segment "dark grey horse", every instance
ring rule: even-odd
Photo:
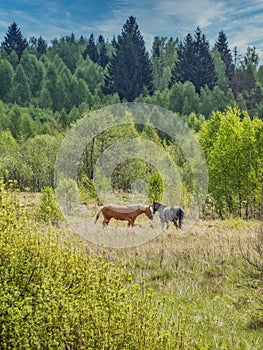
[[[162,204],[158,202],[153,202],[152,206],[153,212],[154,215],[158,210],[160,218],[162,224],[166,223],[166,228],[170,227],[169,226],[169,221],[173,222],[176,227],[181,229],[184,215],[184,212],[182,208],[178,206],[174,206],[170,207],[166,205]]]

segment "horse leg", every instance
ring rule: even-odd
[[[174,224],[176,228],[178,228],[177,219],[178,218],[174,218],[173,221]]]
[[[134,221],[132,219],[128,219],[128,227],[134,227]]]
[[[110,219],[104,218],[103,222],[103,226],[106,227],[108,226]]]
[[[163,230],[164,228],[167,229],[169,228],[169,221],[167,221],[163,220],[162,222]],[[166,223],[166,228],[165,226]]]

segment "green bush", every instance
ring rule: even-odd
[[[98,199],[94,185],[94,181],[89,178],[86,174],[82,174],[78,182],[79,189],[80,193],[81,201],[84,203],[96,202],[100,201]]]
[[[77,184],[73,179],[63,178],[59,183],[56,189],[56,193],[58,200],[59,198],[60,205],[62,205],[65,211],[68,213],[73,210],[74,206],[78,201],[79,197],[78,192],[78,188]]]
[[[149,177],[148,182],[149,193],[148,196],[149,202],[151,203],[155,201],[161,201],[163,193],[163,184],[162,179],[159,173],[157,172],[155,172]]]
[[[56,224],[58,224],[61,219],[62,221],[62,214],[58,207],[52,188],[48,187],[47,187],[42,190],[40,198],[40,203],[39,207],[37,211],[37,218],[47,223]]]
[[[82,249],[82,244],[63,233],[56,233],[50,229],[37,228],[30,220],[25,208],[21,208],[12,193],[1,184],[0,199],[0,279],[1,286],[0,295],[0,339],[1,349],[135,349],[159,349],[166,348],[167,339],[160,326],[161,322],[152,294],[148,293],[138,284],[133,282],[131,277],[123,268],[115,266],[99,257],[91,257]]]

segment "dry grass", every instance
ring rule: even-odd
[[[133,276],[133,282],[139,282],[144,288],[145,292],[152,290],[160,306],[160,313],[164,319],[162,326],[166,327],[170,345],[167,349],[231,349],[258,350],[263,348],[263,314],[262,310],[263,300],[263,288],[262,279],[255,279],[250,268],[241,253],[248,252],[251,258],[255,253],[253,249],[254,244],[263,244],[262,235],[258,234],[262,227],[262,223],[257,221],[245,221],[237,219],[229,220],[199,220],[186,234],[172,226],[145,244],[124,249],[105,248],[92,243],[77,234],[79,244],[83,245],[86,252],[91,255],[103,257],[106,261],[110,261],[131,271]],[[126,229],[126,223],[112,220],[107,234],[112,236],[124,234],[136,236],[139,231],[147,235],[150,227],[144,225],[148,218],[141,216],[136,222],[137,226],[131,230]],[[101,220],[96,226],[97,232],[103,234]],[[96,205],[88,208],[93,218],[96,211]],[[73,234],[64,222],[60,228]],[[95,230],[90,220],[87,224],[87,230]]]
[[[255,221],[246,221],[233,219],[224,221],[219,220],[209,221],[198,221],[191,230],[184,234],[172,227],[162,232],[159,236],[143,245],[127,249],[106,249],[87,243],[86,248],[90,253],[102,255],[107,259],[123,266],[132,271],[135,281],[144,285],[146,290],[153,289],[160,302],[160,310],[169,321],[170,330],[175,336],[171,343],[171,349],[263,349],[263,330],[261,326],[263,318],[263,314],[260,310],[260,304],[263,298],[263,285],[250,278],[247,265],[241,253],[241,247],[243,251],[250,250],[250,255],[253,254],[252,248],[254,242],[258,242],[258,236],[262,223]]]

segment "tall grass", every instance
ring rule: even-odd
[[[141,246],[127,249],[106,249],[72,236],[63,222],[53,230],[50,220],[39,220],[39,207],[42,211],[46,208],[41,201],[36,205],[34,217],[32,204],[19,204],[13,191],[8,191],[2,184],[0,195],[0,279],[2,287],[0,293],[0,348],[7,349],[170,349],[231,349],[258,350],[263,348],[263,324],[262,297],[263,286],[261,270],[256,270],[247,260],[258,263],[258,252],[255,247],[262,247],[262,235],[259,235],[261,222],[240,220],[212,221],[200,221],[188,232],[184,234],[174,228],[165,231],[153,240]]]

